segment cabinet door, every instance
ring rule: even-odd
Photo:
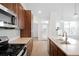
[[[57,56],[57,47],[53,42],[53,56]]]
[[[57,52],[58,56],[66,56],[66,55],[62,50],[58,48]]]
[[[27,45],[27,55],[30,56],[32,52],[33,44],[33,40],[30,40]]]
[[[54,48],[52,44],[51,43],[50,50],[50,55],[53,56],[54,54]]]
[[[25,15],[24,10],[21,6],[21,28],[24,29],[25,27],[24,18],[24,13]]]
[[[17,3],[12,3],[12,10],[15,14],[16,12],[16,8],[17,4],[16,6]]]
[[[49,55],[52,56],[66,56],[66,55],[55,43],[49,39]]]
[[[16,7],[16,3],[1,3],[1,4],[10,10],[15,13]]]
[[[53,50],[54,52],[53,47],[51,40],[49,38],[49,55],[52,56],[53,56]]]
[[[18,16],[18,20],[20,29],[23,29],[24,25],[23,27],[24,23],[24,19],[23,16],[24,18],[23,14],[24,12],[21,6],[19,4],[19,7],[18,12],[19,10]]]
[[[11,10],[12,10],[12,3],[1,3],[2,5]]]
[[[32,22],[31,15],[31,10],[27,10],[26,12],[26,16],[25,23],[26,21],[25,26],[27,27],[25,27],[27,31],[28,37],[31,37],[31,20]]]
[[[19,28],[22,29],[24,28],[24,10],[22,6],[18,3],[17,3],[13,5],[17,7],[15,8],[14,9],[14,10],[17,15],[17,19]]]
[[[25,10],[24,15],[24,26],[25,24],[24,29],[20,30],[21,36],[22,37],[31,37],[31,19],[32,21],[31,16],[31,11],[29,10]]]
[[[53,56],[57,56],[57,46],[51,41],[52,50],[52,54]]]
[[[49,55],[51,55],[51,46],[50,42],[51,42],[49,38]]]

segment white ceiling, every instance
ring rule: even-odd
[[[51,13],[55,13],[59,19],[60,18],[63,16],[64,17],[69,17],[73,16],[74,10],[74,4],[72,3],[24,3],[22,4],[25,9],[28,10],[32,10],[33,15],[34,15],[41,18],[48,19],[49,19]],[[77,8],[76,7],[78,14],[79,12],[79,4],[78,3],[76,4]],[[40,15],[38,12],[40,9],[42,12]]]

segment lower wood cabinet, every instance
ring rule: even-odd
[[[60,48],[56,46],[54,42],[52,42],[49,38],[49,55],[52,56],[66,56],[66,55]]]
[[[57,50],[58,56],[66,56],[66,55],[61,49],[57,47],[58,51]]]
[[[32,52],[33,44],[33,40],[30,40],[27,45],[27,56],[30,56]]]

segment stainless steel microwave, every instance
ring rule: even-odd
[[[16,28],[17,27],[16,22],[16,14],[12,12],[12,11],[0,4],[0,28]]]

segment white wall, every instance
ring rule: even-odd
[[[56,36],[56,17],[55,13],[51,13],[50,16],[49,25],[48,36]]]
[[[32,37],[38,37],[38,18],[37,17],[33,15],[32,26]]]
[[[38,37],[38,24],[34,23],[32,25],[32,37]]]

